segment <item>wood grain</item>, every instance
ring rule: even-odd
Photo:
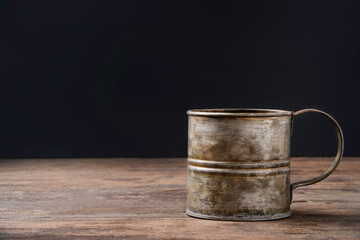
[[[196,219],[185,215],[186,201],[186,160],[182,158],[159,159],[99,158],[97,159],[16,159],[0,161],[0,239],[177,239],[347,239],[360,239],[360,158],[346,158],[329,178],[317,184],[296,189],[291,207],[293,214],[289,219],[259,222],[228,222]],[[293,158],[291,163],[292,171],[292,181],[307,179],[318,175],[330,166],[332,159],[326,158]]]

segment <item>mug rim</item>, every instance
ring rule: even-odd
[[[286,110],[270,109],[246,108],[213,108],[211,109],[192,109],[187,111],[187,115],[190,116],[200,116],[215,117],[219,116],[226,117],[269,117],[286,116],[290,116],[294,113],[291,111]]]

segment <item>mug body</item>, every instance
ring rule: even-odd
[[[202,110],[191,110],[187,112],[189,116],[188,135],[187,201],[187,214],[194,217],[223,220],[267,220],[284,218],[290,216],[290,136],[292,112],[279,110],[247,109],[206,109]]]

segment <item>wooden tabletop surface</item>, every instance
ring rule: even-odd
[[[335,172],[327,179],[317,184],[296,189],[291,207],[293,213],[291,217],[283,220],[255,222],[229,222],[197,219],[185,216],[186,200],[186,159],[182,158],[145,159],[127,158],[96,158],[92,159],[13,159],[0,161],[0,239],[171,239],[341,239],[360,239],[360,158],[345,158]],[[327,169],[331,164],[331,158],[292,158],[292,181],[314,177]]]

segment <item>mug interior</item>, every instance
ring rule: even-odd
[[[284,110],[270,109],[263,109],[243,108],[231,108],[227,109],[198,109],[188,110],[187,113],[190,116],[223,116],[256,117],[263,117],[270,116],[268,117],[279,116],[291,116],[293,112],[291,111]]]

